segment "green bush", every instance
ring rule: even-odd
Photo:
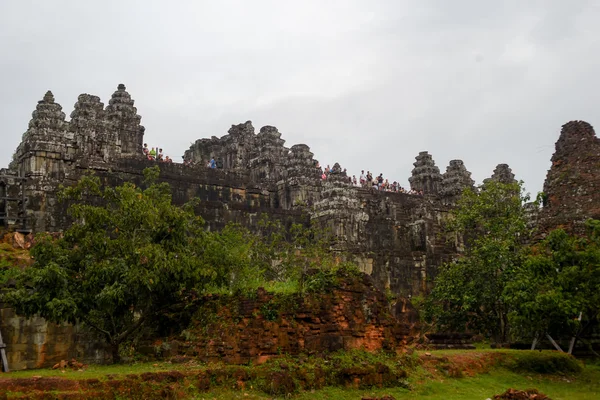
[[[527,372],[543,374],[562,374],[579,373],[583,369],[581,363],[572,356],[567,354],[553,351],[521,351],[514,354],[514,357],[508,358],[504,365],[508,369],[515,372]]]

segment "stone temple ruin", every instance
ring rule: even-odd
[[[205,219],[209,229],[219,229],[229,222],[238,222],[253,228],[263,213],[286,224],[315,222],[331,230],[336,238],[334,246],[349,253],[364,271],[370,274],[375,285],[404,297],[421,294],[429,289],[439,265],[457,255],[461,243],[444,233],[443,224],[464,188],[475,185],[462,160],[451,160],[443,174],[426,150],[417,155],[409,182],[412,190],[423,191],[423,196],[353,187],[338,163],[325,181],[320,179],[316,161],[307,144],[296,144],[288,148],[275,126],[264,126],[257,134],[250,121],[232,126],[224,137],[197,140],[184,155],[185,164],[159,163],[148,160],[142,153],[144,129],[131,97],[122,83],[113,94],[106,108],[97,96],[83,94],[78,97],[69,122],[51,92],[47,92],[37,106],[9,167],[0,170],[0,223],[4,228],[24,232],[61,231],[68,226],[67,205],[58,201],[58,186],[75,184],[85,173],[94,172],[107,185],[118,185],[126,181],[142,184],[144,168],[159,165],[162,179],[171,185],[174,201],[180,205],[195,197],[201,200],[197,210]],[[542,235],[549,230],[561,226],[579,233],[586,218],[600,218],[600,142],[589,123],[573,120],[563,126],[544,187],[544,206],[541,210],[528,208],[532,223],[537,224]],[[48,366],[64,357],[82,357],[90,362],[102,362],[105,356],[102,346],[82,332],[79,326],[47,324],[41,317],[25,320],[0,304],[0,322],[10,345],[9,361],[13,369]],[[400,325],[368,318],[365,332],[380,329],[378,339],[393,337],[400,340],[410,335],[406,318],[411,314],[401,303],[397,311]],[[514,175],[507,164],[499,164],[489,179],[514,183]],[[328,334],[309,338],[314,341],[331,339],[330,323],[322,320]],[[206,162],[214,157],[221,168],[205,168]],[[353,290],[358,305],[365,296]],[[358,342],[364,339],[351,332],[349,337]]]
[[[420,294],[427,290],[439,265],[457,254],[458,244],[446,238],[441,225],[463,189],[475,185],[462,160],[452,160],[442,175],[429,152],[418,153],[409,182],[412,189],[425,192],[422,197],[405,193],[379,192],[351,185],[337,163],[326,181],[320,179],[316,161],[307,144],[296,144],[288,148],[276,127],[264,126],[256,133],[250,121],[231,127],[225,136],[198,140],[184,153],[184,159],[193,165],[158,163],[146,159],[142,153],[144,130],[132,98],[121,83],[106,106],[94,95],[80,94],[68,121],[50,91],[38,103],[28,127],[9,167],[0,171],[0,224],[26,231],[60,231],[68,225],[65,205],[57,200],[59,185],[73,184],[91,170],[108,185],[117,185],[127,180],[141,184],[145,167],[160,165],[162,179],[172,186],[174,202],[181,204],[194,197],[200,198],[201,203],[197,211],[205,218],[210,229],[219,229],[232,220],[252,227],[263,213],[287,223],[315,221],[332,231],[336,238],[335,246],[350,253],[363,270],[371,275],[378,286],[404,296]],[[549,205],[539,215],[542,227],[579,223],[586,217],[600,216],[599,140],[586,122],[570,122],[563,127],[545,187]],[[505,182],[514,181],[514,176],[507,164],[499,164],[491,178]],[[204,166],[213,157],[223,168],[209,169]]]

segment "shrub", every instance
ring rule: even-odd
[[[508,358],[504,365],[508,369],[515,372],[527,372],[543,374],[561,374],[578,373],[582,371],[582,365],[572,356],[565,353],[550,351],[521,351],[514,354],[514,357]]]

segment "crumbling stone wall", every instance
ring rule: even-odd
[[[211,296],[202,300],[201,309],[195,314],[199,318],[187,333],[189,340],[172,342],[167,345],[171,356],[186,355],[199,358],[205,361],[222,361],[233,363],[263,362],[267,359],[282,354],[311,354],[354,349],[399,351],[414,339],[417,333],[419,320],[416,312],[409,303],[405,302],[390,305],[382,291],[375,288],[370,277],[364,273],[361,277],[342,277],[339,285],[327,293],[298,295],[294,298],[268,293],[261,289],[253,297],[235,296]]]
[[[15,314],[14,310],[0,303],[0,330],[3,340],[6,345],[7,357],[10,370],[15,370],[51,367],[62,360],[70,360],[75,357],[79,362],[90,363],[103,363],[110,358],[110,351],[104,346],[102,341],[80,327],[69,324],[63,324],[59,325],[48,322],[42,318],[36,317],[27,319]]]

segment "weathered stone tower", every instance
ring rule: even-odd
[[[447,204],[455,204],[456,201],[460,196],[464,189],[469,188],[474,188],[474,182],[471,178],[471,173],[466,168],[462,160],[451,160],[448,167],[443,175],[443,179],[441,185],[441,194]]]
[[[107,168],[110,162],[129,156],[140,158],[141,153],[144,129],[140,124],[141,118],[133,106],[134,102],[126,91],[124,85],[120,84],[111,99],[108,106],[104,109],[99,97],[87,94],[80,95],[71,114],[71,121],[67,122],[61,105],[57,103],[51,91],[47,92],[37,106],[28,127],[9,167],[10,172],[26,180],[25,188],[28,216],[31,228],[35,231],[51,231],[59,229],[66,223],[66,207],[58,203],[57,194],[60,184],[70,184],[78,179],[87,167]]]
[[[552,165],[548,172],[544,185],[544,191],[546,202],[540,213],[539,220],[540,229],[544,232],[557,227],[561,227],[580,233],[584,231],[584,222],[589,218],[600,219],[600,140],[589,123],[582,121],[572,121],[562,126],[560,136],[555,146],[555,152],[551,159]]]
[[[412,190],[426,194],[438,194],[440,190],[440,186],[442,179],[439,168],[435,164],[431,155],[426,151],[424,151],[419,153],[414,164],[414,168],[412,171],[412,176],[408,179]]]

